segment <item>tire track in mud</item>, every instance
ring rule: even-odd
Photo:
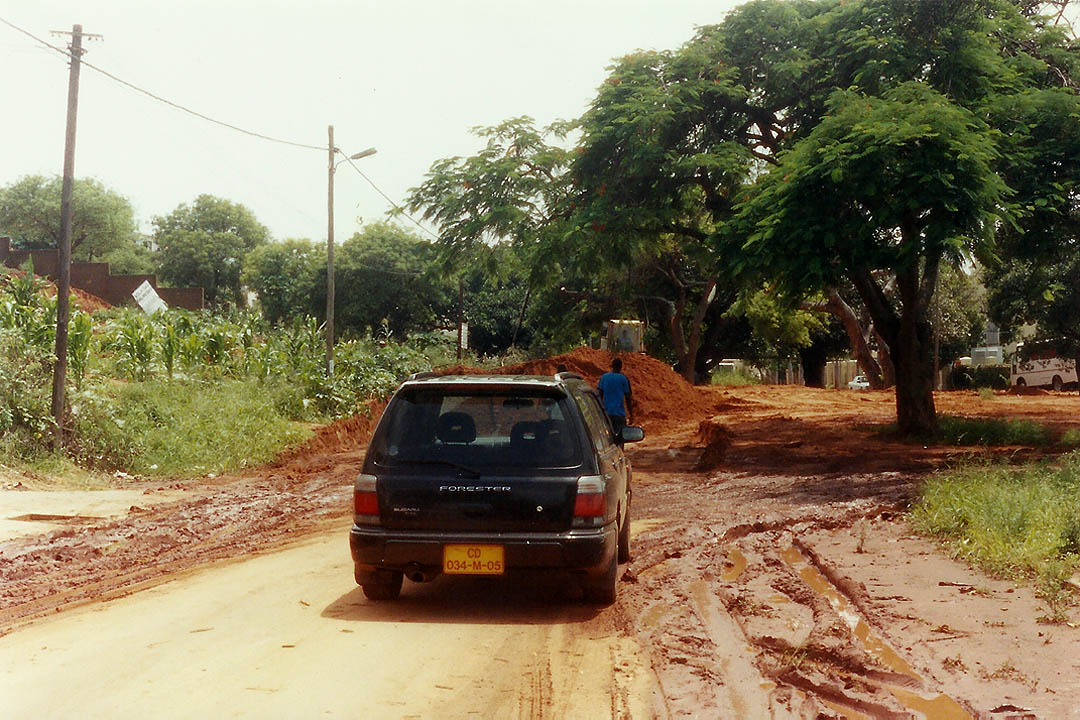
[[[828,710],[874,718],[924,717],[945,720],[971,720],[973,713],[934,687],[934,683],[916,670],[870,626],[859,590],[834,574],[822,570],[823,562],[791,532],[771,532],[747,537],[744,543],[754,559],[735,562],[732,567],[743,566],[742,571],[728,575],[730,588],[723,595],[730,612],[755,650],[764,673],[775,681],[801,691]],[[728,558],[746,558],[739,545],[728,545]],[[747,568],[756,570],[761,566],[765,571],[740,583]],[[793,633],[786,636],[773,619],[778,615]],[[810,626],[805,632],[798,632],[802,623]],[[791,620],[801,614],[801,620]]]
[[[972,711],[936,689],[934,681],[915,669],[870,626],[861,599],[840,581],[819,570],[820,559],[802,547],[789,530],[704,532],[701,538],[684,528],[681,551],[668,549],[648,565],[635,568],[635,581],[656,588],[640,615],[637,630],[649,639],[641,644],[654,650],[654,664],[673,716],[692,715],[725,718],[770,718],[865,717],[885,720],[918,717],[948,720],[969,720],[976,717]],[[724,541],[730,534],[740,537],[738,541]]]

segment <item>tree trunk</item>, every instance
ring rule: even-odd
[[[923,327],[912,327],[902,332],[893,358],[896,371],[896,393],[898,430],[905,435],[924,436],[933,434],[937,430],[936,414],[933,395],[934,373],[929,323],[917,323]]]
[[[891,353],[888,344],[878,331],[874,328],[873,333],[878,349],[877,359],[881,369],[882,381],[884,387],[893,387],[896,383],[895,371],[891,357]]]
[[[697,376],[696,371],[698,367],[698,355],[701,343],[701,331],[704,320],[713,299],[716,286],[716,279],[711,279],[702,296],[696,304],[691,321],[690,331],[686,351],[686,359],[683,369],[683,377],[693,384],[696,384]]]
[[[872,389],[881,389],[888,386],[884,381],[883,370],[870,350],[869,343],[870,330],[866,328],[849,305],[845,302],[836,289],[829,289],[827,303],[815,308],[832,314],[840,320],[846,331],[858,364],[870,383]]]
[[[935,434],[937,426],[933,394],[933,367],[931,329],[924,313],[933,290],[925,288],[928,281],[936,284],[936,260],[928,259],[925,282],[920,288],[918,266],[897,273],[897,282],[902,308],[899,318],[886,296],[868,271],[854,273],[852,279],[872,318],[875,326],[889,348],[896,379],[897,424],[900,434],[911,436],[925,436]]]
[[[806,387],[825,388],[825,373],[827,365],[827,355],[823,344],[815,343],[808,347],[799,349],[800,361],[803,369],[804,383]]]

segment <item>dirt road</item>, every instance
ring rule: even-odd
[[[634,638],[618,630],[615,613],[559,601],[557,584],[521,585],[504,582],[408,584],[400,601],[389,606],[368,603],[353,582],[345,534],[323,533],[276,552],[181,575],[170,582],[113,602],[86,606],[6,636],[0,646],[0,703],[7,718],[316,717],[427,718],[651,717],[659,714],[655,679]]]
[[[367,424],[357,421],[327,429],[312,446],[271,467],[234,477],[138,487],[154,499],[108,520],[73,519],[55,530],[0,542],[0,706],[13,717],[45,717],[67,712],[106,717],[213,716],[523,717],[744,718],[1080,718],[1080,631],[1075,624],[1049,624],[1032,588],[990,578],[951,560],[905,525],[904,514],[926,472],[974,452],[1028,457],[1048,451],[1009,447],[992,451],[912,445],[891,440],[870,428],[893,417],[892,396],[795,388],[682,388],[667,378],[663,402],[642,412],[649,437],[631,450],[635,473],[633,560],[622,569],[618,603],[600,611],[563,596],[558,583],[442,578],[427,586],[407,584],[399,604],[371,605],[352,584],[346,538],[348,494]],[[1060,432],[1077,426],[1079,400],[1075,394],[1023,397],[949,392],[938,397],[939,412],[1038,419]]]

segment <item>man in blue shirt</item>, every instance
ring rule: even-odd
[[[621,373],[622,365],[621,359],[616,358],[612,361],[611,372],[603,373],[597,385],[604,407],[616,436],[621,437],[622,428],[632,421],[632,399],[631,390],[628,378]]]

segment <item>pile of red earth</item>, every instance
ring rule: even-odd
[[[314,435],[301,445],[284,451],[276,457],[273,466],[280,467],[300,458],[319,453],[351,451],[367,443],[387,403],[387,399],[370,401],[363,406],[359,413],[353,416],[339,419],[318,429]]]
[[[732,442],[733,433],[722,424],[720,416],[715,416],[702,421],[699,425],[696,438],[698,442],[704,449],[694,468],[700,470],[711,470],[721,465]]]
[[[92,313],[112,307],[108,302],[90,293],[75,287],[70,287],[71,302],[85,312]],[[49,297],[54,297],[57,293],[57,287],[54,282],[43,276],[38,276],[40,280],[46,284],[44,292]],[[25,275],[23,271],[15,269],[7,269],[11,274],[20,276]]]
[[[664,432],[693,417],[710,414],[713,410],[711,398],[696,389],[666,363],[641,353],[619,353],[623,363],[622,372],[626,375],[631,384],[634,412],[634,422],[653,432]],[[561,364],[570,372],[578,373],[595,386],[601,375],[609,370],[615,355],[608,351],[582,347],[565,354],[500,368],[497,372],[503,374],[553,375]],[[460,366],[438,370],[442,374],[486,374],[492,371]]]

